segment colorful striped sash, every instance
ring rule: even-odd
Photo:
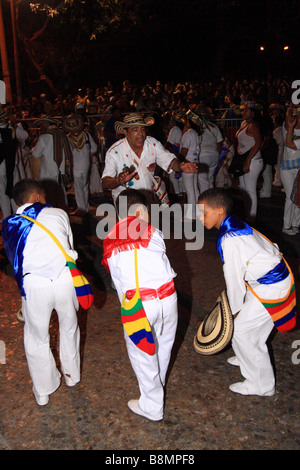
[[[276,299],[263,299],[259,297],[246,281],[245,282],[248,288],[251,292],[262,304],[271,316],[275,326],[279,332],[285,332],[290,330],[294,328],[296,324],[296,292],[293,274],[292,273],[290,267],[283,257],[283,262],[284,262],[288,270],[291,280],[291,285],[288,294],[284,298]],[[269,239],[262,234],[261,235],[267,240],[272,243]],[[261,278],[261,279],[265,278],[267,275]],[[267,284],[267,282],[263,282],[263,284]]]
[[[151,327],[147,318],[140,296],[138,280],[137,253],[137,247],[134,248],[135,271],[136,291],[131,300],[126,300],[126,294],[124,294],[121,306],[121,315],[122,323],[126,332],[135,345],[144,352],[150,355],[154,355],[155,351],[155,345],[153,336],[151,331]]]
[[[21,213],[20,216],[34,223],[44,230],[52,239],[61,250],[65,257],[66,261],[66,265],[69,267],[77,298],[80,305],[85,309],[90,308],[94,300],[94,296],[90,285],[88,281],[82,273],[78,269],[74,260],[68,255],[59,241],[46,227],[39,222]]]

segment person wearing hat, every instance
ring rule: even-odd
[[[11,199],[13,184],[13,180],[17,147],[18,143],[15,130],[9,125],[10,108],[5,108],[0,104],[0,207],[3,219],[9,216],[12,212],[11,203]]]
[[[132,113],[124,117],[123,122],[116,121],[115,126],[117,134],[125,134],[125,137],[114,144],[108,151],[105,158],[105,167],[102,176],[102,184],[104,190],[112,190],[112,196],[114,200],[126,187],[134,189],[140,189],[152,191],[152,179],[156,165],[160,166],[166,173],[171,173],[172,171],[192,173],[198,172],[195,164],[190,162],[180,162],[175,155],[167,151],[159,141],[152,137],[146,137],[146,128],[154,124],[154,117],[149,117],[143,118],[140,113]]]
[[[200,188],[200,193],[214,186],[214,173],[217,166],[222,149],[224,139],[220,130],[217,125],[211,122],[211,111],[203,104],[199,104],[196,109],[202,120],[199,141],[199,163],[206,167],[206,171],[202,171],[198,173],[198,185]]]
[[[201,132],[202,121],[199,115],[190,109],[186,114],[187,121],[186,124],[186,130],[182,136],[180,148],[180,156],[186,161],[191,162],[195,165],[199,163],[199,136]],[[187,197],[188,208],[185,217],[188,220],[196,220],[196,213],[197,201],[199,194],[198,181],[198,177],[197,173],[190,174],[182,174],[183,183]]]
[[[77,114],[72,114],[63,119],[62,126],[63,130],[66,132],[69,140],[73,156],[73,174],[75,198],[77,206],[76,211],[71,215],[84,216],[89,212],[89,173],[91,165],[91,158],[97,151],[97,145],[89,132],[84,132],[84,121],[81,115]]]
[[[250,151],[245,164],[244,165],[244,174],[239,177],[240,189],[244,191],[246,196],[249,198],[250,205],[247,216],[251,221],[255,221],[257,210],[257,184],[258,178],[264,166],[261,154],[261,150],[263,139],[259,123],[259,119],[260,107],[255,102],[249,101],[244,101],[241,106],[243,120],[239,129],[236,134],[237,144],[237,151],[240,155]],[[246,205],[248,205],[248,201],[246,201]]]
[[[31,155],[36,159],[41,159],[40,175],[39,180],[48,185],[49,192],[46,197],[51,198],[55,195],[56,199],[55,204],[67,209],[68,206],[66,192],[62,176],[71,171],[72,165],[72,154],[68,139],[65,135],[58,127],[58,121],[50,116],[44,115],[33,122],[33,127],[40,128],[40,134],[35,145],[31,150]],[[48,183],[56,182],[62,191],[62,200],[57,199],[60,196],[58,191],[53,190],[53,185]]]
[[[296,324],[296,302],[293,277],[289,267],[283,258],[277,246],[272,243],[262,234],[258,232],[232,214],[233,201],[226,190],[219,188],[213,188],[206,191],[199,196],[200,219],[208,230],[218,228],[217,249],[223,262],[223,269],[226,285],[227,294],[232,314],[234,318],[232,345],[235,355],[228,359],[229,363],[239,367],[244,381],[232,384],[229,388],[232,392],[244,395],[272,396],[275,392],[275,378],[266,342],[274,327],[282,332],[291,330]]]

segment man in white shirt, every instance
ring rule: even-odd
[[[22,298],[22,312],[25,320],[24,331],[24,345],[28,365],[33,384],[33,391],[38,405],[46,405],[49,400],[49,395],[59,387],[61,375],[57,368],[49,343],[49,324],[53,309],[57,311],[60,327],[60,354],[61,370],[68,386],[73,386],[80,381],[80,354],[79,349],[80,335],[76,312],[79,307],[71,275],[64,256],[60,249],[43,229],[18,214],[24,214],[38,221],[56,236],[69,256],[76,260],[78,256],[73,247],[73,238],[68,216],[63,210],[46,206],[45,193],[39,182],[32,180],[23,180],[14,185],[13,196],[18,207],[16,214],[5,219],[2,226],[2,234],[4,246],[8,257],[14,268],[14,273]]]
[[[84,121],[81,115],[72,114],[66,117],[62,123],[62,128],[67,134],[70,144],[73,156],[73,168],[74,188],[75,198],[77,206],[76,211],[71,215],[84,216],[89,212],[89,173],[91,165],[91,158],[97,151],[97,145],[89,132],[84,131]]]
[[[180,163],[174,155],[166,150],[161,143],[152,137],[146,137],[146,127],[150,126],[154,124],[154,120],[151,116],[144,119],[140,113],[132,113],[124,117],[124,122],[115,122],[115,127],[117,134],[125,134],[125,138],[118,141],[110,148],[106,154],[105,161],[105,167],[102,176],[102,185],[104,190],[112,190],[112,196],[114,200],[126,188],[152,191],[154,173],[156,164],[168,173],[175,171],[180,172],[197,173],[197,166],[191,162],[184,162]]]
[[[46,182],[56,183],[57,187],[55,197],[56,195],[55,205],[67,209],[67,200],[66,191],[63,183],[62,176],[69,172],[72,165],[72,154],[67,137],[57,127],[58,121],[51,117],[46,115],[33,122],[33,127],[40,127],[40,135],[34,147],[31,151],[32,156],[36,159],[41,158],[40,176],[38,180],[45,182],[44,186],[46,189],[48,199],[54,195],[50,193],[51,191],[53,194],[53,184],[49,185],[49,193],[48,195]],[[62,191],[63,195],[58,194],[59,188]]]

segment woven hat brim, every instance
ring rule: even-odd
[[[78,123],[74,126],[71,126],[68,121],[68,119],[67,119],[62,122],[62,129],[66,132],[70,132],[74,133],[75,132],[79,132],[83,130],[84,128],[84,123],[82,120],[78,119]]]
[[[232,339],[233,331],[233,318],[227,296],[226,292],[224,291],[217,300],[215,307],[212,310],[201,323],[195,336],[193,344],[195,350],[198,354],[205,355],[214,355],[225,349]]]
[[[115,125],[115,130],[117,134],[124,134],[124,129],[131,127],[148,127],[153,125],[155,121],[154,118],[150,117],[147,117],[143,120],[145,121],[139,121],[131,123],[125,123],[121,121],[116,121],[114,127]]]
[[[46,117],[46,116],[38,119],[33,122],[33,127],[40,127],[41,124],[45,122],[49,122],[51,124],[56,124],[56,126],[59,122],[59,121],[50,117]]]

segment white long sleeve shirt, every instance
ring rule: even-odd
[[[67,263],[61,250],[44,230],[34,223],[27,238],[23,254],[24,259],[23,264],[23,275],[28,273],[35,274],[51,279],[57,279]],[[36,219],[56,236],[70,257],[75,260],[79,257],[77,253],[73,248],[73,237],[68,215],[62,209],[46,207],[41,210]],[[24,204],[17,209],[17,214],[21,214],[30,204]]]

